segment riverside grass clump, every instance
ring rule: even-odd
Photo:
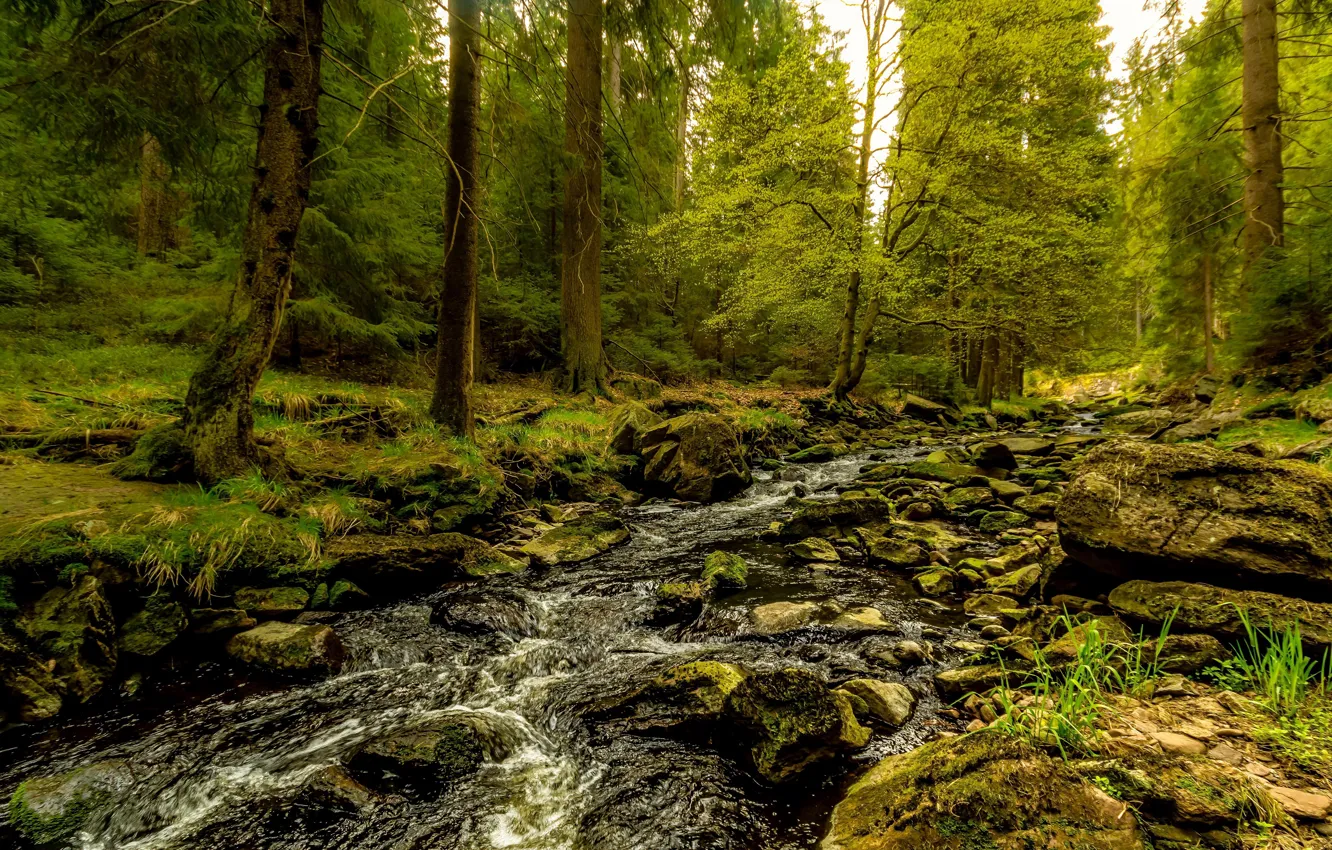
[[[1071,659],[1055,659],[1042,647],[1033,647],[1032,668],[1017,685],[1014,675],[1005,669],[1004,680],[996,695],[1002,711],[992,727],[998,732],[1020,738],[1034,745],[1057,748],[1065,758],[1097,751],[1098,722],[1110,707],[1111,695],[1142,695],[1162,673],[1161,653],[1175,616],[1168,616],[1155,640],[1150,640],[1141,631],[1129,641],[1115,640],[1101,620],[1093,619],[1080,623],[1065,612],[1057,624],[1066,634],[1076,636]]]
[[[1246,611],[1240,611],[1246,636],[1236,644],[1234,657],[1205,671],[1222,688],[1253,695],[1254,738],[1307,770],[1332,779],[1332,695],[1329,691],[1329,675],[1332,671],[1332,654],[1325,650],[1320,658],[1307,654],[1297,620],[1283,628],[1256,625]]]

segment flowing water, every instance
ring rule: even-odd
[[[87,850],[222,848],[485,850],[792,850],[817,846],[832,806],[856,763],[843,764],[791,791],[762,787],[727,757],[705,747],[659,738],[605,734],[583,716],[589,703],[628,691],[670,665],[699,657],[735,661],[757,668],[801,667],[833,680],[865,675],[903,680],[873,654],[902,638],[930,638],[938,646],[957,633],[961,618],[916,597],[904,575],[858,567],[814,571],[758,538],[796,488],[826,495],[851,481],[868,456],[861,454],[766,474],[740,499],[712,506],[650,505],[624,512],[633,532],[631,543],[583,564],[512,576],[377,610],[344,615],[334,624],[348,645],[350,661],[341,676],[285,687],[238,679],[219,693],[216,671],[184,677],[154,694],[79,722],[0,739],[0,791],[7,796],[20,779],[109,760],[119,780],[114,803],[103,807],[72,844]],[[433,713],[467,713],[486,731],[486,761],[479,773],[433,798],[395,798],[342,817],[303,803],[298,790],[321,770],[344,759],[360,741]],[[818,630],[780,641],[749,634],[749,610],[767,601],[807,599],[877,607],[902,635],[847,638]],[[687,629],[646,626],[659,582],[698,574],[705,553],[718,548],[741,553],[750,563],[750,588],[714,602],[700,621]],[[924,697],[911,723],[891,735],[877,734],[859,764],[919,745],[939,707],[927,680],[939,667],[927,664],[906,674]],[[487,628],[451,629],[429,622],[434,605]],[[888,460],[914,459],[922,450],[888,452]]]

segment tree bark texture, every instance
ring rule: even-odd
[[[600,0],[569,0],[567,27],[568,43],[566,73],[565,151],[571,166],[565,184],[562,242],[562,352],[564,368],[563,385],[568,392],[606,394],[607,369],[602,343],[601,288],[600,284],[602,165],[603,150],[601,96],[602,28],[603,10]]]
[[[156,256],[175,245],[174,234],[176,211],[176,203],[169,187],[170,172],[161,155],[161,144],[151,133],[145,132],[142,137],[140,156],[140,198],[137,243],[138,254],[142,256]]]
[[[449,155],[452,162],[447,175],[445,213],[446,252],[438,317],[437,369],[430,411],[432,418],[453,436],[474,438],[474,418],[471,397],[475,373],[475,325],[477,302],[477,250],[478,246],[477,179],[479,156],[477,137],[479,94],[480,0],[451,0],[449,11],[450,56],[449,61]]]
[[[242,243],[241,270],[225,317],[209,351],[190,381],[182,423],[196,476],[205,483],[236,476],[265,461],[254,441],[252,396],[270,357],[282,323],[283,311],[291,289],[294,255],[302,216],[307,205],[311,180],[310,165],[316,151],[324,0],[270,0],[268,11],[272,37],[265,52],[263,94],[255,173]]]
[[[981,347],[981,353],[978,383],[978,401],[981,406],[990,408],[994,399],[996,373],[999,350],[999,340],[997,332],[992,331],[987,334]]]

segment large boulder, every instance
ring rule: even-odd
[[[599,512],[582,516],[544,532],[524,545],[521,551],[543,566],[548,566],[585,561],[629,540],[629,530],[621,520],[609,513]]]
[[[1280,630],[1297,623],[1303,640],[1320,658],[1324,650],[1332,649],[1332,603],[1297,601],[1273,593],[1227,589],[1209,585],[1176,581],[1162,582],[1136,580],[1119,585],[1109,595],[1110,606],[1124,618],[1151,626],[1159,626],[1173,617],[1172,630],[1176,632],[1203,632],[1225,640],[1246,638],[1246,631],[1242,614],[1247,616],[1252,625],[1262,628],[1274,626]]]
[[[1055,442],[1052,438],[1041,437],[1006,436],[995,441],[1008,448],[1015,455],[1045,456],[1050,454],[1055,446]]]
[[[1291,462],[1275,462],[1198,445],[1154,445],[1137,442],[1113,442],[1094,449],[1061,499],[1056,513],[1063,548],[1071,557],[1105,573],[1125,578],[1186,578],[1239,587],[1258,586],[1307,587],[1322,593],[1332,589],[1332,476],[1313,466]]]
[[[857,722],[849,696],[831,691],[811,673],[794,669],[754,674],[737,685],[726,697],[724,713],[744,730],[750,741],[749,753],[756,773],[769,782],[780,783],[794,778],[809,766],[842,753],[862,748],[868,743],[871,732]]]
[[[53,661],[52,673],[59,689],[67,696],[84,703],[100,692],[114,674],[117,661],[116,628],[112,609],[100,581],[91,575],[85,574],[78,577],[71,586],[51,589],[23,611],[17,621],[18,627],[39,650]]]
[[[960,850],[964,848],[1019,850],[1026,848],[1081,848],[1085,850],[1140,850],[1147,844],[1132,812],[1063,763],[1012,737],[985,732],[965,736],[938,739],[910,752],[884,759],[851,787],[834,811],[829,832],[820,850]]]
[[[0,624],[0,712],[8,713],[24,722],[34,722],[49,719],[59,713],[63,704],[63,690],[55,678],[46,660],[31,650],[19,636]]]
[[[644,479],[647,484],[674,497],[692,501],[709,502],[728,498],[746,489],[752,480],[738,436],[729,421],[717,414],[690,413],[664,421],[644,434],[641,441],[641,453],[645,461]]]
[[[226,650],[230,656],[240,662],[273,672],[310,674],[337,672],[341,667],[346,653],[341,640],[331,627],[324,625],[299,625],[275,621],[270,621],[252,629],[236,634],[227,641]]]
[[[523,569],[523,562],[502,553],[480,540],[456,533],[443,533],[426,536],[406,536],[352,535],[332,541],[325,549],[325,554],[333,564],[333,572],[352,581],[376,598],[395,598],[434,589],[449,581],[513,572]]]
[[[900,414],[909,417],[930,422],[938,422],[941,416],[947,421],[955,423],[961,420],[960,414],[955,407],[908,393],[903,398]]]
[[[641,449],[643,435],[663,421],[662,417],[639,402],[629,402],[615,409],[610,421],[612,435],[610,442],[611,449],[620,454],[637,454]]]
[[[687,727],[689,731],[706,732],[714,727],[722,716],[727,698],[751,673],[746,669],[731,663],[699,659],[674,666],[643,687],[596,710],[596,716],[612,718],[617,721],[617,727],[641,734],[656,734]]]

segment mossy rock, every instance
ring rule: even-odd
[[[653,624],[664,625],[672,623],[694,621],[702,612],[705,604],[711,592],[699,581],[665,582],[658,587],[656,594],[656,603],[650,618]]]
[[[474,773],[484,760],[484,748],[477,730],[470,724],[457,719],[442,718],[375,737],[357,747],[349,759],[349,768],[356,777],[371,787],[383,791],[417,790],[421,791],[434,790],[434,786]]]
[[[750,739],[749,752],[756,774],[773,784],[789,781],[811,766],[840,754],[863,748],[868,742],[871,733],[856,720],[852,705],[846,696],[832,692],[811,673],[794,669],[753,674],[741,682],[726,697],[725,714],[742,728]]]
[[[341,640],[331,627],[324,625],[300,625],[271,621],[232,636],[226,644],[226,651],[232,658],[245,664],[272,672],[306,674],[325,674],[340,670],[346,654]]]
[[[1039,584],[1043,573],[1042,566],[1033,564],[991,579],[986,582],[987,589],[992,593],[1010,595],[1020,600],[1029,597]]]
[[[796,540],[812,537],[843,537],[858,527],[869,526],[890,520],[893,514],[893,503],[880,496],[868,496],[863,498],[842,499],[817,502],[800,507],[790,519],[781,525],[781,536],[786,539]]]
[[[188,620],[184,608],[166,593],[158,593],[145,600],[143,608],[134,614],[121,626],[117,641],[118,651],[123,654],[144,657],[154,656],[171,644],[188,627]]]
[[[870,529],[857,528],[856,532],[863,544],[871,566],[898,569],[911,569],[924,566],[930,563],[930,555],[921,545],[911,540],[904,540],[879,534]]]
[[[994,504],[996,497],[990,486],[982,487],[959,487],[949,492],[944,498],[945,505],[955,512],[964,513]]]
[[[751,484],[752,478],[737,432],[728,420],[715,413],[690,413],[664,421],[643,435],[641,445],[644,467],[643,473],[646,484],[658,492],[688,501],[711,502],[728,498],[741,492]]]
[[[1014,511],[994,511],[989,513],[979,522],[979,527],[982,532],[992,534],[998,534],[1013,528],[1029,525],[1031,520],[1026,514]]]
[[[585,561],[629,540],[629,531],[623,522],[611,514],[602,512],[586,515],[543,533],[523,546],[521,551],[543,566],[548,566]]]
[[[616,408],[612,413],[610,423],[611,436],[609,445],[612,451],[621,454],[636,454],[640,452],[643,435],[663,421],[662,417],[639,402],[631,401]]]
[[[259,619],[289,616],[305,610],[310,600],[310,594],[301,587],[243,587],[236,590],[234,600],[236,605]]]
[[[118,659],[115,640],[116,628],[113,613],[101,582],[92,575],[85,574],[78,577],[72,587],[59,587],[51,589],[25,610],[16,622],[17,627],[54,662],[54,680],[64,696],[86,702],[101,692],[114,673]]]
[[[1030,848],[1077,848],[1081,850],[1141,850],[1148,845],[1131,811],[1057,760],[1016,739],[990,732],[936,740],[908,753],[887,757],[850,788],[834,811],[823,850],[1026,850]]]
[[[822,538],[812,537],[786,546],[787,552],[793,557],[802,561],[820,563],[835,563],[840,561],[840,556],[832,544]]]
[[[53,845],[67,840],[77,833],[94,811],[112,801],[116,793],[128,786],[130,777],[128,766],[121,762],[110,761],[97,763],[64,774],[28,779],[21,783],[10,798],[8,809],[9,823],[25,838],[36,846]]]
[[[1109,595],[1110,606],[1119,615],[1133,622],[1157,628],[1173,615],[1172,632],[1202,632],[1224,640],[1240,640],[1248,637],[1242,613],[1257,627],[1283,629],[1298,625],[1301,639],[1315,658],[1332,649],[1332,603],[1303,601],[1267,592],[1234,590],[1196,583],[1135,580],[1117,586]]]
[[[357,610],[368,607],[372,601],[370,595],[354,583],[345,579],[341,579],[333,583],[329,590],[329,607],[335,611],[348,611]]]
[[[743,590],[747,585],[748,566],[743,558],[736,554],[718,550],[709,554],[705,559],[701,578],[704,585],[710,590]]]
[[[786,458],[787,462],[799,464],[828,462],[846,453],[846,447],[832,444],[817,444],[796,452]]]
[[[1017,685],[1024,677],[1024,673],[996,664],[986,664],[957,667],[942,671],[934,676],[934,682],[936,689],[945,700],[952,701],[971,693],[983,694],[1007,681]]]
[[[446,533],[424,536],[348,535],[329,544],[324,551],[333,574],[354,582],[378,599],[393,599],[437,588],[450,581],[517,572],[524,568],[523,562],[498,551],[483,541],[457,533]]]
[[[1060,500],[1060,494],[1047,491],[1041,493],[1018,497],[1012,503],[1013,507],[1024,513],[1037,518],[1049,518],[1053,517]]]
[[[1068,487],[1056,511],[1062,544],[1069,555],[1092,568],[1121,578],[1178,579],[1241,587],[1273,587],[1308,588],[1317,598],[1332,590],[1332,475],[1308,463],[1271,461],[1197,445],[1160,445],[1129,441],[1101,445],[1089,453],[1080,473]]]
[[[629,731],[640,733],[656,733],[676,731],[687,735],[700,732],[706,738],[714,731],[723,732],[722,727],[718,725],[729,694],[751,674],[747,669],[735,664],[711,660],[698,660],[677,665],[665,671],[643,687],[594,708],[591,714],[594,718],[612,720]]]
[[[917,573],[913,578],[913,585],[919,594],[931,597],[947,595],[953,592],[957,584],[957,573],[950,568],[934,568]]]

